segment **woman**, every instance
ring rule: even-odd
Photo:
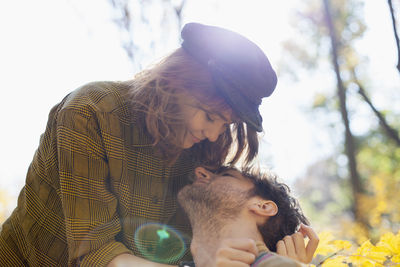
[[[225,163],[234,164],[244,154],[246,163],[250,163],[258,153],[257,132],[262,131],[262,120],[258,110],[262,98],[271,95],[276,85],[276,76],[266,56],[255,44],[242,36],[221,28],[191,23],[182,29],[182,46],[158,64],[140,73],[132,81],[118,82],[96,82],[88,84],[72,92],[51,110],[46,128],[27,174],[26,183],[20,194],[17,207],[7,221],[3,224],[0,236],[0,266],[28,265],[33,266],[77,265],[88,266],[111,266],[120,262],[129,262],[141,267],[151,263],[142,257],[168,264],[177,264],[180,260],[191,258],[187,243],[179,257],[160,259],[154,250],[153,233],[144,226],[156,223],[167,225],[183,236],[191,236],[190,224],[177,205],[176,197],[178,190],[188,183],[188,177],[197,164],[217,167]]]

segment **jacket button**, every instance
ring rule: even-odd
[[[156,204],[157,203],[159,199],[158,196],[153,196],[152,201],[152,203]]]

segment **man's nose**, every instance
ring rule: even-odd
[[[196,179],[210,181],[213,175],[213,173],[207,170],[203,167],[198,167],[196,168],[195,169],[195,173]]]

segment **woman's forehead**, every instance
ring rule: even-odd
[[[209,98],[209,96],[187,94],[183,94],[180,98],[180,102],[200,109],[210,114],[215,114],[228,123],[238,123],[242,121],[233,110],[231,106],[221,97]]]

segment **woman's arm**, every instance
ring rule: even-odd
[[[118,203],[117,196],[109,189],[109,166],[103,137],[106,133],[99,128],[100,122],[95,115],[86,105],[77,104],[72,107],[64,108],[58,115],[56,134],[58,157],[58,168],[60,187],[59,194],[61,198],[63,211],[65,219],[65,229],[68,245],[69,265],[94,266],[103,266],[107,264],[117,255],[131,252],[124,244],[115,240],[115,236],[121,231],[121,225],[117,207]]]

